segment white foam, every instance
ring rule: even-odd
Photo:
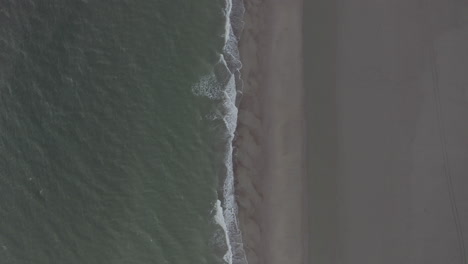
[[[236,104],[237,90],[236,77],[242,65],[239,58],[238,43],[231,23],[231,19],[233,8],[233,4],[232,0],[226,0],[225,13],[226,20],[224,36],[225,44],[216,67],[226,72],[226,76],[220,76],[214,72],[200,79],[199,83],[195,85],[192,89],[195,95],[208,97],[208,98],[222,101],[223,111],[209,115],[210,120],[222,119],[225,125],[227,134],[226,151],[224,160],[226,168],[225,180],[223,186],[223,202],[216,201],[216,208],[215,221],[225,231],[227,251],[224,256],[225,262],[229,264],[248,264],[243,246],[242,236],[237,217],[238,209],[235,197],[233,163],[233,141],[237,125],[238,111]],[[239,5],[236,10],[240,10],[241,14],[235,14],[239,19],[243,11],[242,0],[237,0]]]
[[[207,75],[202,77],[201,78],[197,84],[196,84],[192,87],[192,91],[195,95],[199,96],[203,96],[207,97],[211,99],[222,99],[223,95],[223,91],[221,87],[221,85],[218,81],[214,73],[211,73]]]
[[[225,13],[226,22],[225,23],[225,31],[224,35],[225,39],[225,47],[229,41],[231,34],[232,28],[230,18],[232,10],[232,0],[226,0],[226,6],[224,11]]]
[[[221,227],[224,232],[225,238],[225,242],[227,246],[227,251],[224,256],[223,259],[228,263],[232,263],[232,251],[230,243],[229,236],[227,228],[225,219],[223,213],[223,209],[221,205],[221,201],[217,200],[215,204],[215,214],[214,218],[216,223]]]
[[[233,264],[243,264],[247,263],[243,246],[241,230],[240,230],[237,217],[238,209],[235,197],[233,165],[233,141],[237,124],[238,110],[235,104],[236,94],[237,94],[234,75],[232,74],[226,86],[225,94],[224,107],[228,110],[223,120],[225,124],[229,137],[227,145],[227,152],[225,158],[225,164],[227,173],[223,188],[223,199],[224,219],[225,219],[231,245],[233,254],[232,261]]]

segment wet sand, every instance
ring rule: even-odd
[[[304,199],[306,185],[304,157],[305,147],[304,139],[305,131],[304,93],[302,71],[302,0],[283,1],[279,0],[246,0],[245,26],[240,44],[241,59],[243,63],[242,76],[244,83],[244,92],[239,108],[239,123],[236,142],[236,154],[237,160],[235,168],[237,183],[236,189],[240,211],[239,216],[249,263],[282,264],[306,263],[305,247],[307,235],[307,224]]]

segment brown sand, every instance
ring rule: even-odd
[[[298,0],[247,0],[246,26],[240,47],[244,70],[245,93],[240,107],[237,162],[236,168],[240,209],[240,218],[250,263],[280,264],[310,263],[325,264],[397,263],[414,264],[467,263],[468,229],[468,20],[468,2],[459,0],[444,1],[438,0],[318,0],[302,2]],[[305,11],[304,35],[305,89],[302,88],[301,14],[303,7]],[[304,170],[304,146],[307,142],[307,179]]]
[[[243,63],[242,76],[244,83],[244,95],[240,104],[239,123],[236,145],[238,150],[236,170],[238,199],[240,208],[239,216],[249,263],[288,264],[305,263],[305,254],[304,245],[307,238],[303,196],[305,186],[304,149],[304,121],[302,69],[302,0],[246,0],[245,26],[240,45],[241,59]]]

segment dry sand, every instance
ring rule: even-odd
[[[308,124],[310,195],[310,263],[325,264],[341,263],[346,264],[370,263],[435,264],[446,263],[465,264],[468,241],[468,10],[467,1],[411,0],[343,0],[339,1],[309,1],[304,11],[310,15],[305,22],[306,87],[310,119]]]
[[[305,129],[303,100],[304,94],[302,72],[302,0],[246,0],[245,26],[240,45],[241,59],[243,63],[242,76],[244,83],[244,94],[240,104],[239,123],[236,142],[237,152],[236,172],[238,199],[240,210],[239,216],[249,263],[280,264],[305,264],[305,252],[304,248],[307,236],[304,203],[304,191],[307,185],[305,181],[304,150],[305,152],[304,137]]]

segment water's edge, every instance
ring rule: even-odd
[[[225,107],[227,111],[226,115],[224,119],[228,133],[227,150],[225,161],[227,173],[223,186],[223,212],[228,238],[228,251],[224,258],[228,263],[237,264],[248,264],[244,248],[242,234],[239,225],[238,212],[238,208],[235,195],[235,190],[233,160],[233,142],[237,126],[238,111],[237,104],[238,92],[242,92],[242,83],[240,71],[242,65],[240,61],[238,46],[238,42],[243,26],[242,18],[245,11],[242,0],[226,0],[226,7],[225,11],[226,19],[225,44],[221,58],[222,62],[227,66],[230,77],[225,89]]]
[[[233,162],[233,155],[234,149],[233,144],[237,127],[238,115],[238,102],[242,93],[241,64],[238,46],[239,39],[242,32],[243,24],[244,7],[243,0],[226,0],[224,12],[225,19],[224,46],[218,62],[214,67],[213,72],[208,75],[201,78],[198,84],[193,87],[194,94],[207,97],[214,100],[219,100],[222,105],[220,111],[209,118],[216,120],[222,120],[226,131],[224,162],[225,169],[222,178],[223,184],[220,191],[219,199],[215,204],[213,209],[215,222],[222,228],[224,239],[218,243],[225,243],[226,252],[223,257],[225,263],[232,264],[248,264],[244,249],[244,245],[239,224],[238,208],[235,193],[235,186]]]

